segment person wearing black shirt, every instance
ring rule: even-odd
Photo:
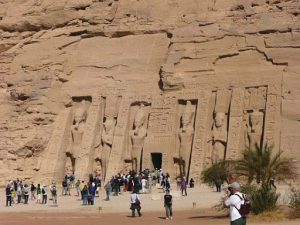
[[[169,191],[170,190],[166,190],[166,194],[164,196],[164,205],[166,212],[166,219],[172,219],[173,214],[172,209],[172,196]]]

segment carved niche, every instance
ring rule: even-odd
[[[180,117],[178,133],[179,147],[174,156],[175,167],[181,175],[186,176],[188,175],[188,171],[189,167],[191,151],[192,151],[193,139],[195,131],[195,124],[194,126],[195,121],[197,102],[197,100],[179,100],[179,111]]]
[[[132,169],[136,171],[138,171],[142,168],[141,161],[145,138],[147,135],[149,112],[150,104],[145,102],[137,102],[139,103],[132,104],[132,111],[135,111],[132,126],[131,124],[131,129],[129,132],[129,136],[130,140],[129,147],[131,153],[129,157],[132,163]]]
[[[84,133],[87,128],[85,126],[88,114],[88,110],[91,103],[92,99],[89,95],[84,97],[73,97],[72,108],[71,113],[72,111],[72,122],[70,131],[71,131],[69,146],[66,151],[66,155],[65,172],[66,174],[70,174],[74,172],[75,168],[76,160],[80,154],[81,148],[82,140]]]
[[[105,178],[108,165],[109,159],[111,152],[113,143],[116,124],[117,120],[119,105],[120,105],[121,97],[111,96],[110,96],[106,98],[103,98],[103,102],[105,102],[104,117],[100,119],[102,120],[103,118],[103,122],[100,126],[100,135],[99,146],[96,150],[94,158],[94,162],[93,171],[95,175],[102,175],[104,179]]]
[[[265,111],[267,96],[267,87],[263,86],[259,87],[250,87],[245,89],[244,108],[244,146],[248,148],[255,149],[256,145],[261,148],[263,143],[262,144],[264,129],[264,125]]]
[[[214,121],[212,131],[212,153],[211,157],[212,163],[217,163],[225,159],[225,155],[227,143],[227,115],[223,112],[215,112],[214,115]]]

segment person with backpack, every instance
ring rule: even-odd
[[[135,210],[136,210],[140,218],[142,215],[140,211],[141,209],[141,204],[140,199],[137,192],[135,191],[133,191],[130,198],[131,202],[131,206],[130,208],[132,212],[132,217],[135,217]]]
[[[172,219],[173,214],[172,209],[172,195],[171,195],[169,190],[166,190],[166,194],[164,196],[164,205],[166,212],[166,219]]]
[[[236,182],[234,182],[228,185],[228,189],[230,192],[229,196],[225,198],[225,202],[224,203],[226,207],[230,208],[230,215],[231,225],[246,225],[246,217],[248,213],[249,215],[250,209],[250,204],[248,200],[246,199],[245,195],[240,192],[240,184]]]

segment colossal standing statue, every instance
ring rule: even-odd
[[[74,159],[78,158],[81,148],[81,144],[85,126],[85,124],[87,117],[87,113],[84,99],[80,104],[80,107],[75,110],[74,115],[73,124],[71,128],[72,138],[72,143],[70,153]]]
[[[222,112],[218,112],[216,113],[215,114],[214,123],[212,133],[212,142],[213,146],[212,157],[212,163],[217,163],[224,159],[225,157],[225,152],[227,141],[227,135],[226,118],[226,114]]]
[[[107,117],[103,125],[102,140],[102,147],[101,160],[103,176],[105,178],[107,167],[110,155],[113,142],[114,133],[116,124],[116,120],[112,117]]]
[[[252,149],[255,149],[256,145],[261,146],[261,142],[263,125],[263,113],[258,111],[253,111],[249,116],[249,124],[247,124],[247,139],[246,145]]]
[[[194,134],[194,128],[193,121],[195,113],[194,108],[191,102],[192,101],[187,101],[183,113],[181,117],[181,127],[179,130],[179,138],[180,142],[179,153],[179,160],[180,174],[184,175],[186,176],[188,171],[188,167],[192,145],[193,138]]]
[[[133,168],[136,172],[137,171],[139,170],[141,165],[140,164],[141,156],[144,143],[144,140],[147,134],[146,123],[146,118],[147,114],[143,103],[141,103],[138,110],[137,111],[134,120],[134,124],[133,128],[129,133],[132,143],[132,152]]]

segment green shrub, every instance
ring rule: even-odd
[[[279,196],[276,192],[266,187],[259,187],[252,185],[247,185],[242,187],[242,192],[246,194],[248,199],[251,201],[251,211],[255,214],[259,214],[264,212],[276,210],[277,208],[277,203]]]
[[[299,186],[297,187],[291,187],[290,190],[290,200],[289,204],[292,209],[292,216],[296,218],[300,218],[300,188]]]

